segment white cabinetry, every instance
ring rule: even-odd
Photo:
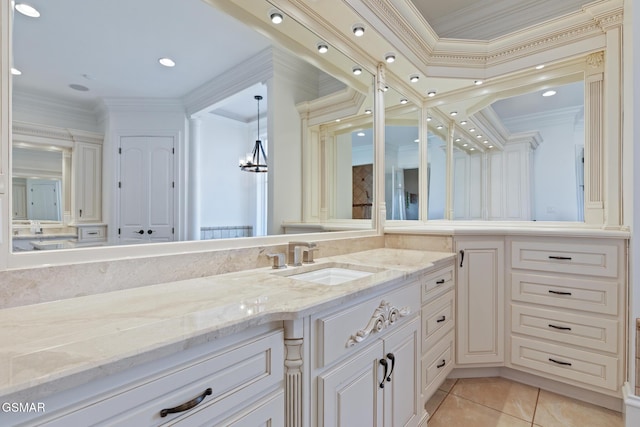
[[[454,367],[455,317],[455,278],[454,261],[446,267],[426,275],[421,281],[422,285],[422,308],[421,313],[422,331],[421,386],[423,407]]]
[[[73,164],[72,168],[74,172],[72,184],[74,197],[72,199],[73,206],[72,209],[74,220],[79,223],[98,222],[102,221],[102,183],[101,179],[102,175],[102,145],[93,143],[83,142],[75,142],[72,160]]]
[[[510,246],[510,312],[511,352],[509,365],[514,368],[603,393],[618,395],[624,380],[625,338],[625,247],[622,241],[602,239],[572,239],[514,238],[508,242]]]
[[[463,238],[455,240],[455,246],[458,253],[457,282],[457,332],[456,361],[458,365],[502,366],[504,361],[504,241],[500,239],[489,240],[485,239]]]
[[[235,426],[284,425],[284,339],[282,329],[261,327],[253,330],[196,347],[167,358],[148,363],[87,385],[61,393],[44,402],[47,409],[45,416],[14,425],[61,426],[100,425],[137,426],[179,425],[184,426],[208,426],[221,424]]]
[[[316,385],[316,426],[418,426],[424,417],[424,411],[420,399],[420,377],[418,369],[420,356],[419,284],[414,282],[407,287],[362,302],[352,307],[336,312],[311,317],[312,333],[313,381]]]

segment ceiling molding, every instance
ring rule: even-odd
[[[315,100],[302,102],[296,105],[301,117],[308,119],[309,126],[318,125],[324,123],[329,123],[337,119],[356,115],[360,110],[367,97],[367,96],[351,88],[347,87],[341,91]],[[371,116],[367,116],[368,121],[372,120]],[[340,125],[336,124],[337,128]]]
[[[103,140],[103,135],[98,133],[74,129],[56,127],[17,121],[13,121],[12,126],[13,137],[14,142],[23,142],[31,144],[45,145],[52,146],[52,140],[56,140],[56,145],[72,147],[74,142],[84,142],[96,144],[102,144]]]

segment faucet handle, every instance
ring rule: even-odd
[[[318,251],[319,249],[314,242],[312,247],[311,245],[308,249],[307,249],[303,251],[303,263],[314,263],[314,252]]]
[[[278,253],[274,254],[267,254],[267,256],[273,260],[273,264],[272,267],[274,269],[282,269],[288,267],[285,263],[285,254],[283,253]]]

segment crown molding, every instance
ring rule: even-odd
[[[298,111],[302,117],[307,119],[309,126],[319,125],[319,124],[331,122],[337,119],[357,115],[368,96],[349,87],[340,91],[311,101],[302,102],[296,105]],[[370,122],[372,118],[368,115],[366,119]],[[336,123],[336,127],[341,126]]]
[[[180,100],[169,98],[102,98],[102,106],[104,110],[109,113],[128,112],[149,112],[160,113],[164,112],[175,113],[184,113],[184,106]]]
[[[62,147],[72,147],[74,142],[83,142],[97,144],[102,144],[103,140],[103,135],[98,133],[75,129],[57,127],[25,122],[13,121],[12,125],[13,141],[23,143],[39,145],[56,145]]]

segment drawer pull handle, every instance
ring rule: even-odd
[[[564,330],[571,331],[571,327],[566,327],[558,326],[551,324],[549,324],[548,327],[560,330]]]
[[[394,370],[395,364],[395,357],[393,353],[388,353],[386,357],[390,360],[391,360],[391,368],[389,373],[386,379],[387,382],[391,382],[391,376]]]
[[[460,268],[464,267],[463,266],[464,256],[464,250],[461,250],[459,251],[460,255]]]
[[[548,292],[553,294],[560,295],[566,295],[570,296],[573,294],[570,292],[566,292],[550,290]]]
[[[437,367],[438,369],[444,367],[446,365],[446,361],[443,359],[440,364],[436,365],[436,369]]]
[[[443,279],[441,279],[437,281],[436,282],[437,285],[444,284],[445,282],[445,280]]]
[[[385,385],[385,381],[387,377],[388,367],[388,363],[386,359],[381,359],[379,363],[383,366],[384,366],[384,372],[382,381],[379,383],[379,387],[383,389]]]
[[[440,323],[445,321],[446,320],[446,316],[442,315],[444,316],[442,316],[435,321],[438,323]]]
[[[551,255],[547,258],[557,260],[572,260],[572,258],[571,257],[559,256],[555,256]]]
[[[569,362],[558,361],[553,359],[554,358],[549,358],[548,360],[559,365],[567,366],[571,366],[573,365]]]
[[[178,406],[171,408],[163,409],[159,412],[161,417],[165,417],[169,414],[183,412],[189,410],[193,408],[202,402],[205,398],[207,396],[212,394],[212,388],[207,388],[202,394],[195,398],[189,401]]]
[[[96,235],[99,233],[97,232],[89,232],[86,234],[91,235]]]

